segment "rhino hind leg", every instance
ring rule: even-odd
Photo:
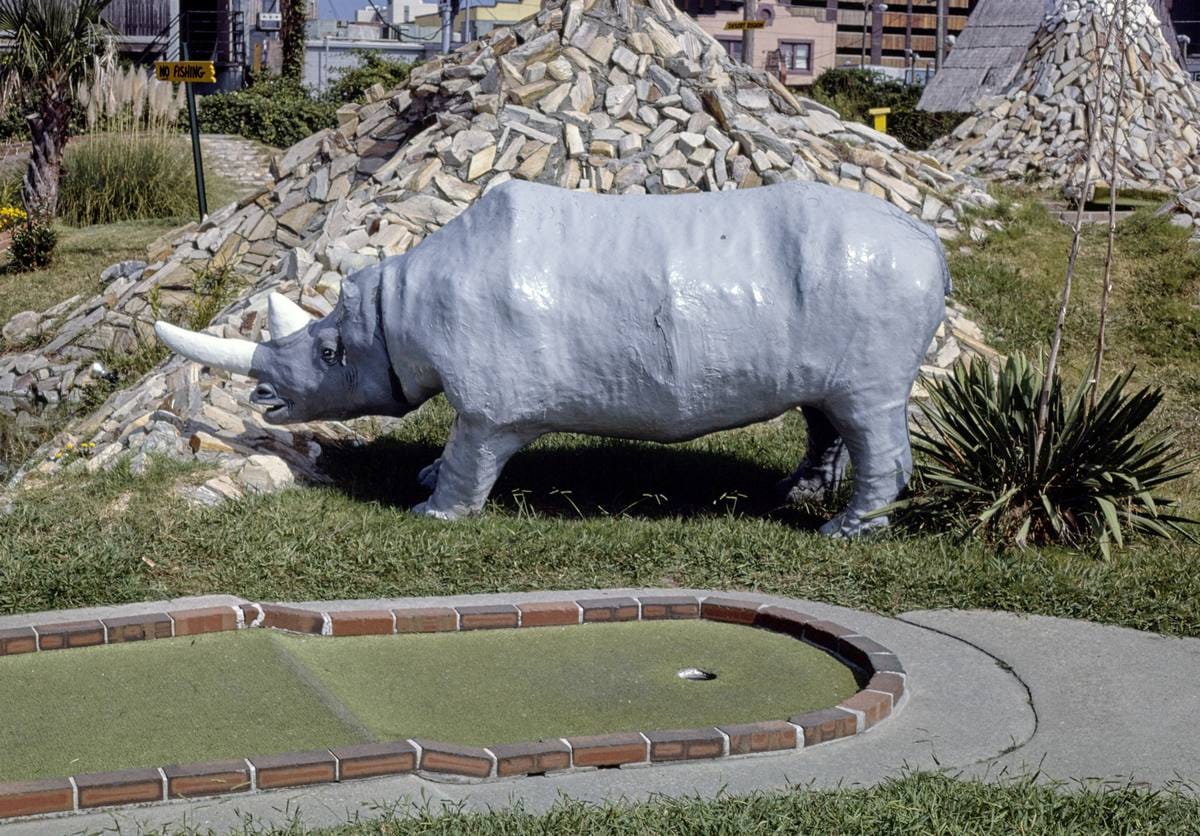
[[[500,428],[480,420],[459,416],[455,420],[442,455],[434,464],[436,484],[429,499],[413,508],[414,513],[449,520],[477,512],[482,509],[495,482],[510,457],[537,437],[537,433],[511,428]]]
[[[867,407],[851,402],[831,416],[846,444],[854,470],[854,488],[848,506],[819,529],[822,534],[847,537],[861,535],[870,529],[886,526],[889,520],[884,516],[863,520],[864,516],[894,501],[910,479],[912,468],[912,457],[908,431],[908,418],[906,397],[888,402],[886,406]]]
[[[437,485],[438,477],[443,458],[439,457],[430,464],[420,470],[417,478],[420,485],[431,491],[435,490]]]
[[[797,503],[807,500],[830,500],[837,490],[843,478],[849,457],[845,442],[830,420],[819,408],[802,405],[801,410],[805,418],[807,427],[807,444],[805,456],[795,471],[776,486],[781,500]]]

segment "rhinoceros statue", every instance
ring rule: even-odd
[[[160,321],[155,330],[166,345],[193,360],[257,378],[251,402],[266,408],[265,420],[278,423],[407,413],[442,392],[457,412],[443,455],[418,476],[433,493],[413,511],[447,520],[480,510],[508,458],[542,434],[561,431],[672,443],[769,419],[799,405],[808,423],[806,455],[781,489],[793,499],[829,491],[840,480],[847,455],[854,468],[854,491],[846,508],[820,530],[847,536],[887,519],[864,516],[893,500],[911,475],[906,399],[943,312],[949,277],[941,244],[932,230],[881,199],[816,183],[795,182],[741,191],[665,196],[606,196],[514,181],[496,187],[417,247],[346,277],[335,312],[316,320],[278,293],[268,300],[269,342],[258,343],[191,332]]]

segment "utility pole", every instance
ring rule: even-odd
[[[441,49],[442,53],[449,53],[451,49],[453,19],[454,15],[454,8],[456,4],[453,0],[439,0],[439,9],[442,24],[441,31]]]
[[[743,30],[742,36],[743,50],[743,62],[748,66],[755,67],[755,54],[754,49],[755,43],[754,30],[748,28]],[[744,14],[743,19],[746,21],[752,21],[757,20],[757,0],[744,0]]]
[[[863,13],[863,25],[861,41],[860,69],[865,69],[866,64],[867,44],[868,23],[871,5],[871,0],[864,0]]]
[[[947,0],[937,0],[936,23],[936,37],[935,68],[940,70],[943,64],[945,58],[947,29]]]

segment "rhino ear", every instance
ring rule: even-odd
[[[280,293],[272,292],[268,298],[268,326],[273,340],[277,340],[302,330],[312,321],[312,317],[302,308]]]

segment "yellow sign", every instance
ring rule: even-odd
[[[873,117],[874,125],[874,129],[882,133],[886,133],[887,121],[887,115],[891,113],[891,108],[887,107],[881,107],[879,108],[872,108],[867,112]]]
[[[214,62],[208,61],[175,61],[163,62],[155,62],[156,78],[160,81],[165,81],[179,83],[212,83],[216,81]]]
[[[739,21],[735,20],[725,22],[724,30],[735,30],[758,29],[765,27],[765,21],[761,20],[743,20]]]

